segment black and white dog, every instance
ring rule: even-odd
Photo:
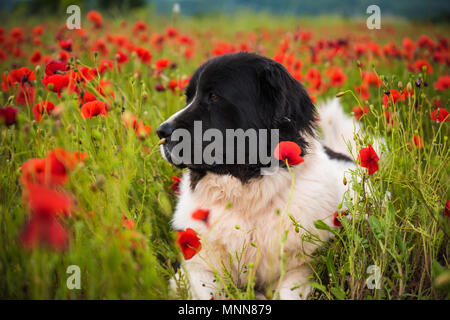
[[[173,138],[173,133],[181,128],[194,135],[194,122],[201,121],[203,130],[213,128],[225,134],[226,129],[278,129],[279,141],[295,141],[301,148],[304,161],[296,167],[292,198],[288,201],[292,178],[287,168],[280,164],[281,168],[273,174],[261,175],[262,162],[229,164],[224,161],[209,163],[198,163],[187,161],[175,164],[181,168],[188,168],[183,175],[180,187],[180,196],[173,219],[173,229],[178,230],[193,228],[202,238],[202,250],[184,264],[183,269],[189,280],[192,297],[198,299],[218,298],[219,283],[215,281],[214,270],[220,273],[224,266],[230,267],[230,257],[240,256],[240,263],[235,262],[230,269],[236,283],[245,284],[249,275],[237,267],[252,264],[258,290],[274,289],[281,299],[297,299],[306,298],[310,290],[308,279],[311,271],[308,265],[309,257],[318,246],[317,242],[305,240],[308,232],[315,234],[322,240],[330,239],[329,232],[314,228],[314,221],[320,219],[332,226],[333,216],[347,188],[343,183],[344,174],[346,170],[355,166],[344,140],[352,140],[355,127],[352,119],[344,115],[336,99],[320,108],[317,114],[311,99],[301,84],[291,76],[281,64],[256,54],[242,52],[216,57],[206,62],[194,73],[186,90],[187,106],[162,123],[157,132],[160,138],[165,138],[162,148],[163,156],[170,162],[175,163],[172,152],[177,142]],[[208,225],[192,218],[191,214],[198,208],[210,210]],[[315,126],[321,126],[323,136],[319,141]],[[296,229],[291,218],[302,227]],[[281,240],[288,230],[286,240]],[[200,144],[203,148],[206,144],[201,140]],[[246,150],[245,159],[250,157]]]

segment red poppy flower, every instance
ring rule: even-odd
[[[21,236],[22,245],[28,248],[32,248],[40,243],[45,242],[55,249],[63,249],[67,246],[69,238],[67,232],[64,228],[58,221],[59,216],[69,214],[72,206],[72,201],[70,197],[65,194],[42,185],[28,184],[24,198],[30,212],[31,218]]]
[[[179,186],[181,182],[181,179],[179,177],[173,176],[172,175],[172,180],[175,182],[171,185],[170,189],[177,195],[181,194],[180,193],[180,189]]]
[[[23,163],[21,167],[21,173],[20,182],[26,186],[31,184],[54,185],[62,185],[68,180],[68,176],[71,171],[79,161],[75,154],[67,152],[65,149],[57,148],[49,152],[49,153],[45,159],[37,158],[30,159]]]
[[[117,61],[118,64],[122,64],[127,62],[128,60],[128,56],[124,53],[121,51],[117,51],[115,57]]]
[[[442,108],[436,108],[430,115],[431,120],[436,122],[439,123],[450,121],[449,113],[446,109]]]
[[[287,160],[288,164],[291,165],[297,165],[303,162],[304,162],[304,160],[301,156],[301,148],[295,142],[287,141],[281,141],[277,146],[274,151],[274,157],[279,160],[284,162]]]
[[[178,32],[175,28],[171,27],[167,27],[166,29],[166,33],[167,37],[171,38],[175,38],[178,34]]]
[[[196,210],[191,214],[192,219],[201,221],[205,223],[206,224],[208,224],[209,215],[211,210],[203,209],[200,208]]]
[[[97,100],[97,97],[89,91],[85,90],[82,90],[79,95],[79,97],[78,99],[81,104],[85,104],[85,103]]]
[[[124,214],[123,213],[122,219],[122,223],[127,229],[131,230],[135,228],[135,220],[133,219],[128,219],[126,215]]]
[[[408,98],[408,96],[412,96],[411,97],[414,95],[414,91],[413,89],[410,91],[409,92],[407,88],[406,88],[404,89],[403,90],[401,100],[404,100]]]
[[[70,82],[70,78],[69,75],[53,74],[55,75],[47,76],[43,76],[45,77],[41,81],[44,85],[46,89],[51,91],[57,93],[58,99],[59,97],[60,99],[62,90],[69,87]]]
[[[35,88],[29,83],[20,83],[18,89],[17,87],[17,91],[15,99],[16,103],[20,105],[29,105],[34,103],[35,97]]]
[[[107,80],[100,79],[99,83],[100,84],[96,86],[96,89],[102,96],[107,97],[109,96],[113,98],[115,97],[115,95],[112,89],[112,82]]]
[[[68,195],[44,185],[38,184],[30,184],[26,187],[24,199],[29,209],[32,218],[47,219],[69,214],[72,206],[72,200]]]
[[[152,57],[152,56],[149,50],[141,47],[137,48],[136,52],[138,56],[143,63],[150,64]]]
[[[413,138],[411,146],[413,144],[415,146],[420,149],[421,148],[423,148],[423,142],[421,138],[419,137],[421,136],[413,135]]]
[[[347,215],[347,212],[345,211],[335,211],[333,215],[333,225],[336,227],[341,227],[342,225],[341,221],[339,220],[343,219],[343,217]]]
[[[0,61],[5,61],[7,60],[7,56],[4,50],[0,49]],[[0,37],[1,39],[1,35]]]
[[[61,50],[58,55],[58,58],[61,62],[66,63],[67,63],[70,57],[70,55],[67,51]]]
[[[57,74],[63,74],[67,71],[69,70],[69,66],[62,62],[57,60],[53,60],[46,64],[45,73],[48,77],[49,76],[59,73]]]
[[[33,64],[38,64],[41,60],[42,56],[39,50],[35,50],[31,56],[30,57],[29,61]]]
[[[5,106],[4,108],[0,108],[0,123],[4,123],[7,126],[9,126],[16,123],[17,115],[18,111],[16,108],[9,106]]]
[[[102,60],[98,69],[101,74],[102,74],[108,70],[112,70],[114,65],[112,60]]]
[[[90,81],[94,79],[97,76],[98,72],[96,68],[92,68],[86,67],[85,66],[80,69],[79,74],[81,76],[80,78],[84,81]]]
[[[383,99],[382,99],[385,106],[386,109],[387,107],[389,102],[394,103],[399,102],[397,101],[402,101],[404,98],[402,94],[396,90],[392,89],[393,90],[389,90],[389,94],[384,93]]]
[[[411,57],[415,49],[415,44],[410,38],[406,37],[404,37],[402,42],[402,46],[404,54],[407,57]]]
[[[293,71],[291,74],[293,78],[300,82],[302,81],[302,75],[300,71]]]
[[[370,86],[374,86],[379,87],[380,83],[381,85],[381,81],[380,79],[375,73],[371,72],[363,72],[363,82]]]
[[[10,30],[10,39],[14,42],[19,42],[17,43],[23,42],[23,36],[24,32],[22,28],[16,27],[15,27]]]
[[[74,169],[78,161],[74,154],[69,152],[64,149],[60,148],[55,148],[49,152],[45,160],[46,161],[45,168],[49,173],[47,178],[50,179],[50,184],[55,185],[61,185],[65,183],[68,179],[70,171]]]
[[[32,81],[36,80],[36,77],[34,71],[29,69],[28,67],[21,67],[23,68],[16,69],[9,72],[7,79],[10,86],[13,86],[16,82],[20,84],[24,84],[26,82]]]
[[[354,117],[358,120],[360,120],[360,119],[364,114],[368,114],[369,110],[369,108],[368,106],[364,106],[364,108],[361,108],[361,106],[355,106],[354,108],[353,106],[352,112],[354,113]]]
[[[73,153],[73,154],[77,161],[78,162],[84,163],[85,159],[90,156],[86,153],[77,151]]]
[[[159,72],[166,68],[170,64],[170,60],[165,58],[162,58],[155,61],[155,67]]]
[[[367,148],[362,148],[359,153],[359,162],[361,166],[367,168],[368,170],[369,175],[371,175],[377,171],[379,167],[378,166],[379,157],[378,156],[375,151],[370,144],[369,144]]]
[[[40,25],[37,26],[32,29],[32,34],[36,36],[39,36],[43,34],[43,32],[44,28]]]
[[[355,89],[359,96],[362,100],[368,100],[370,97],[370,92],[366,84],[361,84],[363,85],[359,85],[355,86]]]
[[[305,75],[305,80],[307,81],[311,81],[316,79],[320,79],[321,77],[320,71],[319,70],[315,68],[311,68]]]
[[[72,50],[72,39],[67,39],[69,40],[59,40],[58,43],[61,48],[62,49],[68,52],[71,52]]]
[[[142,21],[137,21],[133,27],[133,33],[135,34],[142,31],[146,31],[147,29],[148,28],[146,23]]]
[[[129,111],[125,111],[122,116],[123,124],[129,129],[131,128],[135,130],[137,129],[138,120],[137,116],[132,114]]]
[[[343,85],[346,79],[346,75],[343,73],[341,68],[336,68],[329,72],[330,84],[332,86],[339,87]]]
[[[38,158],[34,158],[28,160],[22,164],[21,169],[21,173],[20,182],[25,185],[34,183],[43,184],[45,177],[45,166],[46,164],[45,159]]]
[[[439,98],[434,98],[432,101],[432,106],[436,108],[441,107],[442,107],[442,100]]]
[[[91,53],[92,52],[96,52],[97,51],[100,55],[105,56],[109,54],[109,50],[104,39],[96,39],[94,43],[90,48]]]
[[[93,25],[97,28],[99,28],[101,27],[103,23],[103,19],[101,14],[98,12],[94,10],[92,10],[88,12],[87,16],[88,20],[89,20],[95,24]]]
[[[423,71],[423,67],[426,67],[426,72],[427,74],[431,74],[433,73],[433,69],[431,65],[428,61],[424,60],[417,60],[416,62],[415,60],[414,67],[415,71],[419,72]]]
[[[188,229],[181,231],[177,233],[177,243],[180,248],[185,259],[188,260],[194,257],[201,249],[201,243],[199,238],[194,230],[190,228],[186,228]]]
[[[82,118],[86,118],[90,119],[95,116],[101,115],[106,118],[107,114],[106,107],[105,103],[101,101],[96,100],[84,104],[81,109],[81,114]]]
[[[43,114],[46,113],[50,116],[50,112],[55,109],[55,107],[53,103],[49,101],[43,101],[41,102],[40,102],[33,107],[32,111],[34,115],[36,122],[41,122]]]
[[[145,139],[151,132],[151,126],[149,125],[144,125],[141,120],[140,122],[139,120],[138,125],[136,131],[137,136],[141,139]]]
[[[441,76],[434,84],[434,87],[436,90],[445,91],[450,88],[450,75],[443,75],[445,76]]]
[[[175,93],[178,86],[178,82],[176,80],[172,79],[171,79],[167,85],[168,89],[169,89],[173,92]]]
[[[68,246],[69,240],[69,235],[65,228],[60,224],[56,218],[46,219],[42,219],[32,218],[26,225],[24,230],[20,236],[21,245],[28,249],[31,249],[42,243],[48,244],[52,249],[57,250],[64,250]]]
[[[425,35],[421,35],[417,41],[417,43],[419,47],[423,48],[427,47],[432,48],[434,47],[434,43],[432,39],[429,37]]]

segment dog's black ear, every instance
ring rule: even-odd
[[[264,66],[260,75],[260,84],[262,103],[272,116],[272,127],[280,129],[280,139],[294,141],[298,143],[302,148],[307,146],[302,136],[302,132],[310,135],[314,135],[315,116],[315,108],[308,94],[302,85],[295,79],[290,74],[282,65],[274,61],[270,60]]]
[[[277,65],[275,61],[266,62],[261,71],[259,76],[260,84],[261,96],[264,104],[267,105],[275,111],[277,110],[273,106],[280,106],[284,105],[285,101],[284,100],[285,96],[284,92],[285,84],[285,79],[283,79],[282,71]]]

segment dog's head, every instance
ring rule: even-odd
[[[314,124],[315,108],[303,86],[280,64],[270,59],[256,54],[243,52],[224,55],[209,60],[197,69],[190,81],[186,90],[186,107],[173,115],[156,129],[159,138],[165,138],[165,142],[162,146],[162,153],[167,160],[181,168],[186,167],[201,173],[209,171],[221,174],[230,174],[245,182],[260,175],[260,169],[268,164],[261,161],[250,161],[254,152],[264,146],[270,157],[274,147],[271,142],[275,134],[273,129],[278,129],[276,141],[295,141],[305,153],[308,146],[305,137],[314,135]],[[243,146],[234,145],[230,150],[226,140],[231,128],[235,133],[250,132],[249,128],[257,133],[257,140],[247,135]],[[213,160],[207,161],[203,158],[204,152],[210,151],[212,142],[219,147],[212,151]],[[180,151],[178,147],[181,141],[191,147],[189,156],[184,149],[176,156],[174,151]],[[267,133],[265,141],[259,133],[264,131]],[[209,130],[213,133],[202,136]],[[241,155],[245,161],[238,161]],[[224,139],[217,137],[220,133]],[[185,133],[191,137],[186,138]]]

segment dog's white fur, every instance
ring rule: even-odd
[[[310,147],[303,163],[292,169],[295,175],[292,197],[287,208],[292,177],[287,170],[281,169],[272,175],[267,175],[243,185],[238,179],[228,175],[220,175],[209,173],[200,180],[192,192],[190,185],[190,172],[183,175],[180,187],[180,196],[173,219],[173,227],[177,230],[192,228],[200,235],[202,248],[198,254],[184,263],[183,268],[189,280],[192,298],[199,299],[222,298],[216,294],[221,285],[214,281],[214,269],[220,274],[224,265],[229,268],[230,254],[234,259],[232,270],[234,281],[245,285],[249,273],[240,273],[237,267],[236,254],[241,255],[241,266],[253,263],[257,285],[263,288],[268,286],[275,289],[281,299],[294,299],[305,298],[311,290],[307,280],[311,272],[307,264],[309,260],[308,256],[314,252],[319,244],[301,240],[309,232],[317,235],[323,242],[329,239],[331,233],[314,228],[314,220],[322,220],[331,226],[333,225],[333,214],[337,209],[347,187],[343,183],[344,172],[355,165],[350,162],[332,160],[326,155],[321,142],[309,136]],[[352,119],[344,114],[338,102],[334,100],[319,109],[324,144],[336,151],[349,154],[344,140],[352,140],[355,128]],[[198,208],[210,209],[209,224],[192,219],[191,213]],[[288,215],[292,216],[302,227],[296,231],[293,223]],[[282,256],[287,258],[284,265],[285,273],[281,279]],[[287,229],[287,240],[283,243],[282,238]]]

